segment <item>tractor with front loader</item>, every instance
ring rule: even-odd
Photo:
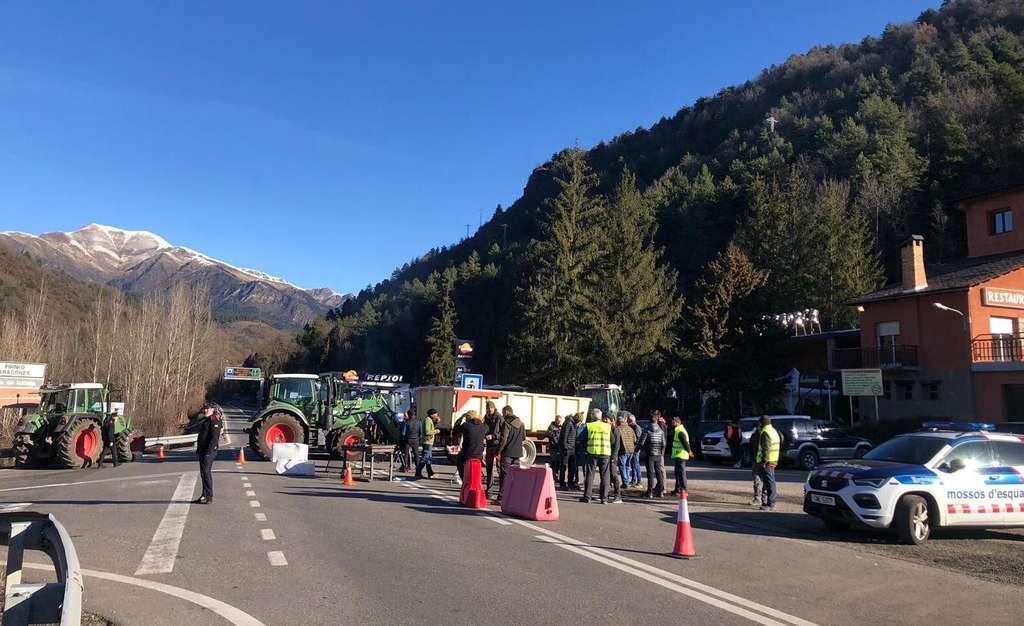
[[[141,435],[133,428],[131,417],[123,415],[124,403],[113,401],[114,392],[99,383],[74,383],[40,387],[41,403],[37,410],[24,416],[18,425],[14,439],[15,464],[19,467],[38,465],[53,465],[66,468],[79,468],[97,461],[103,448],[102,427],[104,420],[112,414],[115,419],[115,451],[120,462],[134,461],[133,444]]]
[[[399,439],[399,426],[395,419],[394,398],[377,385],[359,382],[348,373],[329,372],[320,375],[306,374],[277,374],[270,379],[268,404],[252,420],[249,429],[249,447],[264,459],[271,459],[273,445],[277,443],[304,443],[313,448],[324,448],[333,456],[342,457],[346,447],[365,443],[371,427],[384,440],[397,443]],[[349,451],[349,457],[357,454]]]

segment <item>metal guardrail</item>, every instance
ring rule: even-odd
[[[151,438],[146,436],[145,443],[146,448],[150,447],[164,445],[162,446],[191,445],[195,445],[197,441],[197,434],[192,434]]]
[[[0,542],[7,547],[6,581],[4,591],[3,626],[19,626],[31,624],[59,624],[63,626],[80,626],[84,585],[78,557],[68,531],[51,515],[34,512],[0,513]],[[45,552],[51,559],[58,579],[57,583],[22,583],[22,573],[25,549]]]

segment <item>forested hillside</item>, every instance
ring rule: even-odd
[[[778,333],[760,321],[767,315],[807,308],[821,309],[824,328],[851,327],[858,318],[843,302],[896,276],[899,240],[911,233],[924,233],[930,259],[962,255],[965,235],[955,200],[973,191],[1018,181],[1024,148],[1024,14],[1020,1],[955,1],[854,44],[815,48],[657,122],[586,150],[567,148],[531,174],[520,200],[496,213],[475,235],[450,248],[435,248],[304,331],[292,367],[309,370],[349,368],[399,372],[427,383],[442,377],[448,367],[424,367],[443,358],[454,336],[477,339],[475,366],[491,382],[520,382],[544,390],[567,390],[582,380],[622,382],[651,397],[670,384],[688,389],[747,390],[750,401],[771,396]]]

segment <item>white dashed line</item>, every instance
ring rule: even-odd
[[[285,566],[288,564],[283,552],[279,551],[272,551],[267,553],[269,561],[272,566]]]
[[[167,573],[172,572],[185,526],[192,496],[198,479],[198,471],[183,474],[161,521],[144,555],[135,575]]]
[[[262,539],[265,541],[275,540],[276,538],[274,531],[271,529],[261,529],[260,531]]]
[[[266,514],[262,513],[255,513],[254,515],[256,520],[259,521],[266,521],[267,519]]]
[[[256,495],[255,491],[251,490],[249,490],[245,492],[246,497],[253,497]]]
[[[250,479],[246,476],[240,476],[241,480],[246,481]]]
[[[260,502],[256,500],[250,500],[249,503],[251,508],[260,508],[261,506]]]
[[[243,485],[244,488],[248,488],[252,486],[251,483],[247,482],[243,483]]]

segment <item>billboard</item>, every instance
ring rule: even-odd
[[[39,400],[38,390],[45,380],[46,364],[38,363],[12,362],[0,362],[0,407],[21,404],[37,404]]]
[[[225,367],[223,377],[226,380],[253,380],[258,381],[263,379],[261,368],[246,367]]]

